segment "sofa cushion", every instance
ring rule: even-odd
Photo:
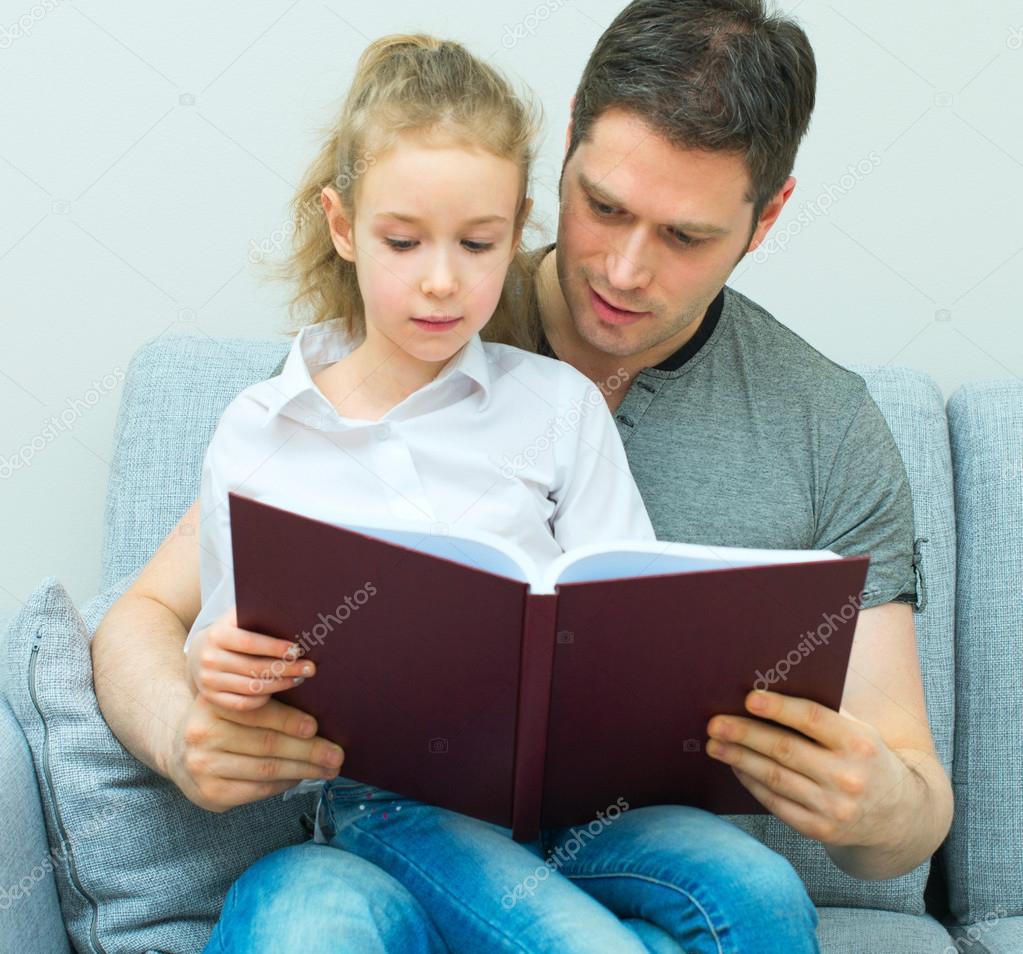
[[[860,366],[852,369],[864,377],[869,390],[888,423],[905,464],[913,496],[916,534],[919,546],[918,600],[922,608],[914,614],[929,718],[938,754],[947,771],[951,771],[953,718],[953,635],[955,615],[955,531],[950,454],[943,396],[929,376],[912,370],[882,366]],[[790,860],[818,906],[867,908],[918,915],[925,912],[924,892],[930,869],[929,861],[899,878],[868,882],[848,876],[833,864],[820,843],[803,837],[772,815],[742,815],[729,818]]]
[[[111,734],[99,710],[93,689],[90,636],[109,607],[131,581],[127,577],[88,604],[80,615],[60,582],[50,576],[34,591],[11,624],[4,648],[10,704],[27,739],[39,788],[59,896],[67,929],[78,950],[111,954],[145,951],[194,952],[205,946],[231,883],[251,864],[270,851],[309,838],[300,816],[314,808],[314,797],[272,798],[221,813],[207,812],[188,801],[176,787],[130,755]],[[146,686],[125,688],[144,697]]]
[[[138,348],[128,366],[115,429],[104,524],[101,589],[141,569],[198,494],[204,453],[224,407],[243,389],[270,376],[291,345],[288,339],[277,341],[188,336],[162,336]]]
[[[70,950],[59,906],[53,873],[55,859],[48,849],[38,790],[30,752],[22,731],[5,697],[0,696],[0,763],[3,767],[4,780],[0,790],[0,816],[4,824],[4,834],[0,844],[0,950],[22,954],[62,954]]]
[[[887,912],[845,908],[823,908],[818,910],[819,920],[817,932],[822,954],[863,954],[867,952],[907,954],[956,954],[949,935],[939,922],[928,916],[916,916]]]
[[[950,907],[960,924],[979,922],[1000,910],[1000,918],[1023,915],[1023,685],[1023,471],[1023,384],[1017,381],[967,385],[952,397],[949,408],[959,524],[959,565],[956,676],[957,715],[953,780],[957,808],[948,843]]]

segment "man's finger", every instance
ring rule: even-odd
[[[218,751],[207,756],[205,762],[208,771],[222,779],[244,781],[288,781],[295,782],[309,778],[332,778],[337,777],[339,766],[327,767],[284,758],[268,758]]]
[[[224,735],[218,746],[218,750],[249,756],[284,759],[306,765],[306,775],[298,777],[316,776],[320,768],[338,769],[343,762],[344,753],[342,748],[329,740],[317,736],[309,739],[298,739],[269,728],[228,724],[223,727]]]
[[[746,698],[746,707],[753,715],[788,726],[817,741],[832,751],[844,751],[851,736],[851,726],[839,713],[811,700],[764,691],[753,691]]]

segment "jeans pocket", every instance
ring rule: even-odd
[[[343,802],[362,801],[372,797],[381,790],[371,785],[354,779],[339,776],[326,782],[322,795],[330,802]]]

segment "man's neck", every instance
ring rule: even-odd
[[[599,386],[624,377],[626,384],[614,390],[602,387],[609,407],[613,412],[624,400],[629,384],[640,371],[659,364],[673,354],[695,336],[703,322],[705,315],[684,328],[680,333],[650,349],[635,354],[622,356],[600,351],[579,336],[560,286],[557,272],[556,247],[546,254],[537,271],[536,279],[540,319],[550,347],[558,358],[574,366]]]

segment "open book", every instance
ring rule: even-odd
[[[332,523],[229,493],[236,607],[239,627],[297,641],[317,665],[317,676],[277,697],[317,717],[320,733],[345,749],[343,776],[512,828],[519,840],[535,840],[540,828],[589,823],[613,810],[652,804],[690,804],[720,813],[765,812],[728,767],[704,754],[707,721],[716,713],[748,714],[742,702],[751,688],[762,688],[811,699],[838,710],[869,558],[839,556],[827,551],[766,551],[660,542],[619,542],[570,550],[543,568],[493,534],[434,534],[427,525]]]

